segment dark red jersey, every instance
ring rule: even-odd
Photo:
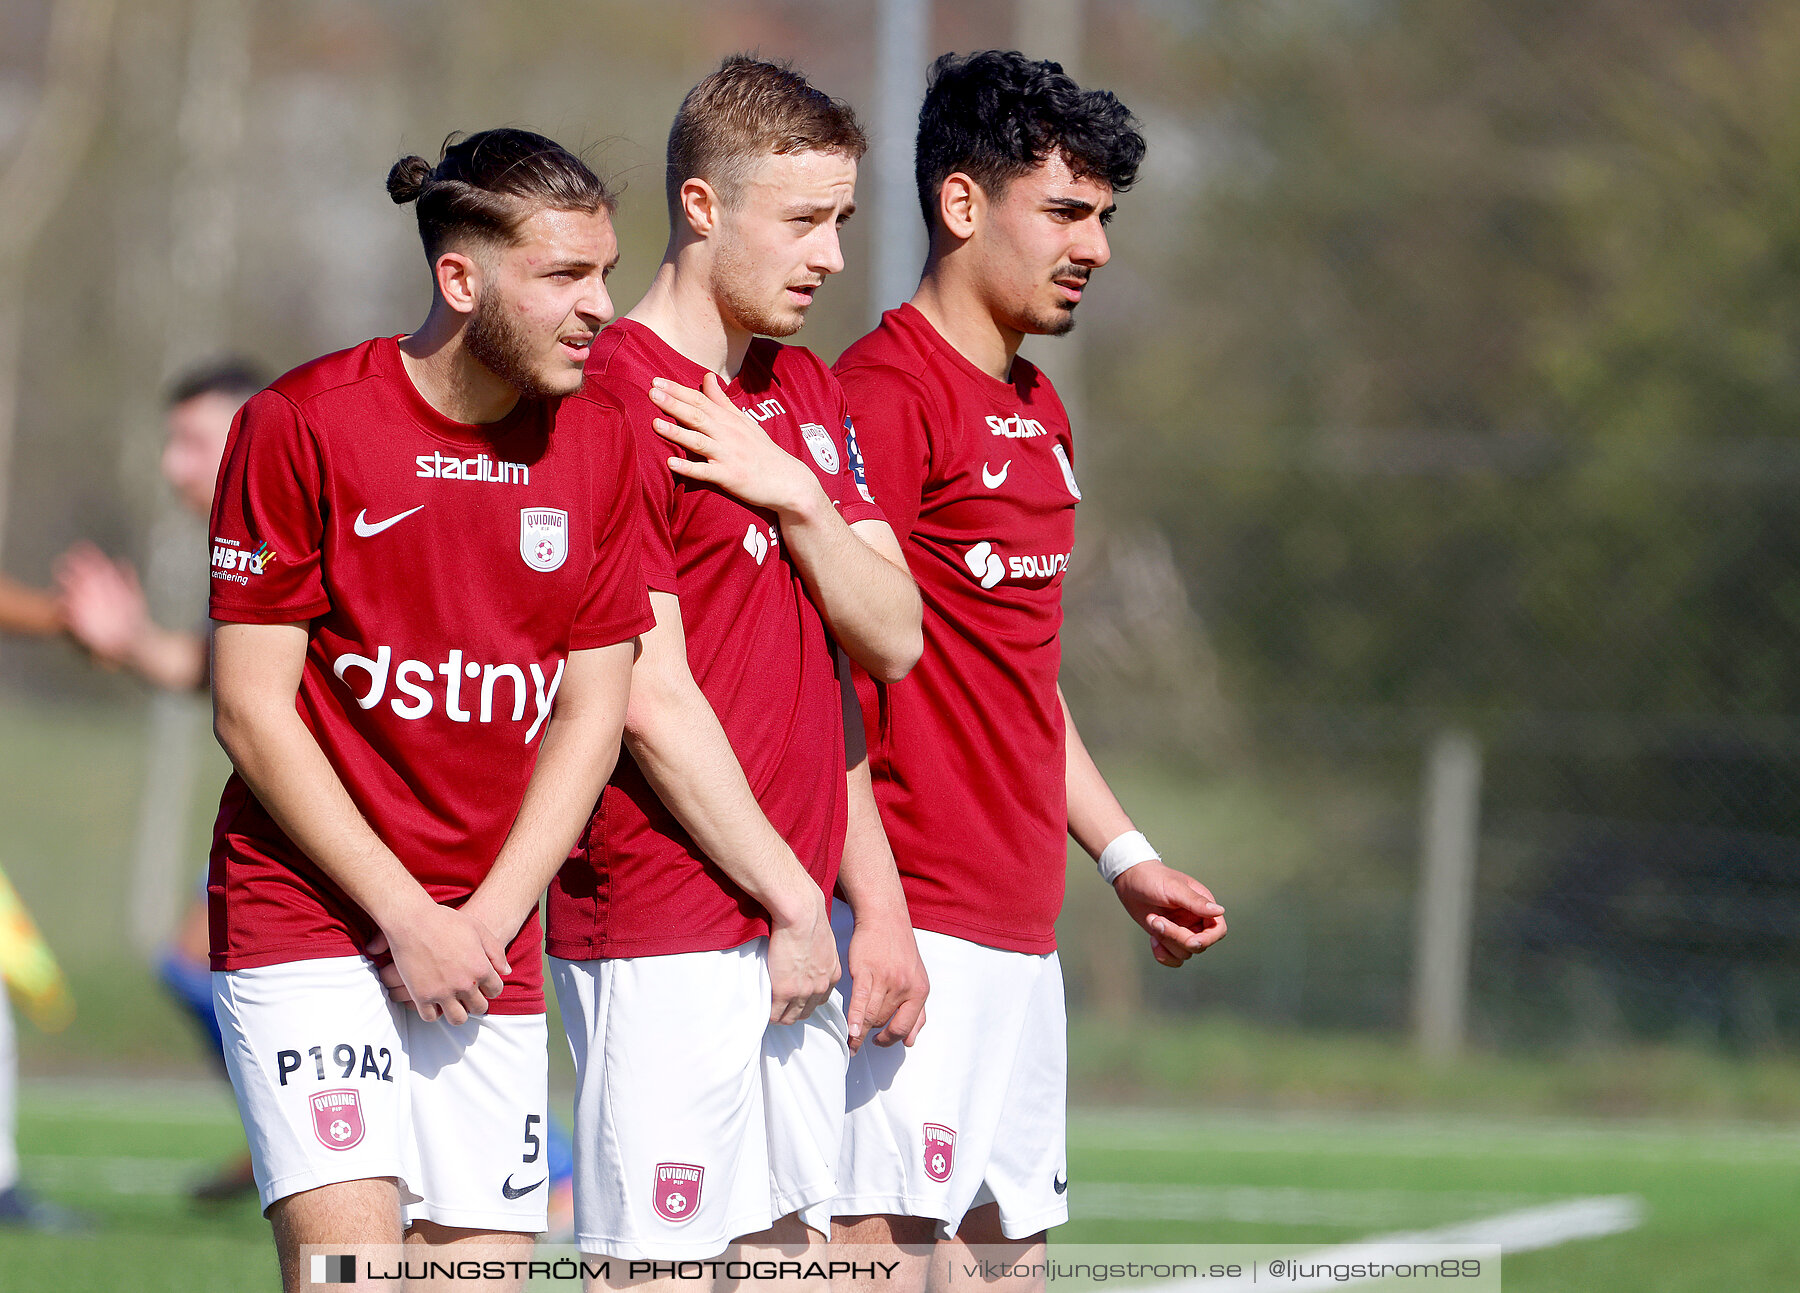
[[[835,368],[856,418],[868,482],[897,533],[924,600],[924,655],[899,684],[881,685],[858,671],[875,793],[916,926],[1005,950],[1040,953],[1054,949],[1054,924],[1063,900],[1067,823],[1064,727],[1058,696],[1062,583],[1074,540],[1074,508],[1079,498],[1068,417],[1045,376],[1027,360],[1016,359],[1008,382],[979,370],[947,343],[915,308],[904,304],[843,353]]]
[[[475,427],[442,417],[412,386],[394,339],[377,339],[298,368],[246,403],[233,426],[216,493],[211,526],[213,619],[252,624],[310,623],[297,709],[367,822],[436,900],[456,903],[480,884],[510,829],[534,764],[569,652],[626,641],[652,624],[641,564],[643,509],[634,442],[612,409],[581,398],[523,403],[501,422]],[[238,776],[226,785],[215,830],[209,884],[213,968],[224,970],[355,953],[366,947],[375,925],[288,838]],[[513,974],[491,1008],[498,1013],[542,1012],[541,935],[535,911],[508,949]]]
[[[699,389],[705,371],[634,320],[621,320],[602,332],[591,349],[584,394],[615,407],[634,432],[649,507],[644,572],[651,589],[679,596],[691,673],[715,712],[764,814],[828,895],[842,854],[847,813],[841,704],[834,643],[783,546],[775,514],[674,475],[666,462],[681,452],[654,432],[650,385],[658,375]],[[547,942],[552,955],[571,959],[660,955],[730,948],[768,931],[763,911],[702,853],[657,797],[628,753],[622,757],[584,838],[550,890]],[[846,523],[885,518],[862,486],[842,390],[825,365],[807,350],[758,339],[726,392],[785,450],[811,466]]]

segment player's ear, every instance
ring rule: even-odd
[[[946,232],[960,241],[971,237],[985,206],[985,194],[971,177],[961,172],[953,172],[944,181],[939,190],[939,216]]]
[[[437,291],[449,307],[459,313],[470,314],[475,310],[481,285],[482,273],[480,267],[473,257],[458,251],[446,251],[439,256],[433,266]]]
[[[683,184],[679,192],[679,200],[682,213],[691,231],[698,237],[707,237],[716,231],[721,211],[721,201],[715,189],[703,179],[689,178]]]

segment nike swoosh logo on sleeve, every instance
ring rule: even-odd
[[[411,509],[376,523],[369,523],[366,519],[366,509],[360,511],[353,524],[354,532],[360,537],[372,537],[379,534],[422,509],[424,505],[420,505]]]

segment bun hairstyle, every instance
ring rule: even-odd
[[[385,184],[391,200],[397,204],[406,204],[418,200],[434,168],[424,158],[416,155],[409,155],[398,160],[390,170]]]
[[[428,259],[435,262],[440,253],[458,240],[508,244],[516,240],[518,225],[540,209],[592,212],[615,209],[616,195],[580,158],[544,136],[522,129],[498,128],[460,138],[456,132],[446,138],[436,166],[416,154],[402,157],[390,168],[385,187],[395,204],[415,203],[420,234]]]
[[[928,229],[936,231],[940,189],[949,175],[960,171],[976,181],[991,197],[1000,198],[1008,185],[1054,154],[1061,154],[1077,177],[1103,180],[1117,193],[1133,186],[1146,144],[1130,111],[1108,90],[1084,90],[1055,62],[1031,59],[1017,51],[989,50],[965,56],[943,54],[933,64],[920,114],[915,159],[918,194]]]

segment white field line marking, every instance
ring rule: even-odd
[[[1520,1192],[1437,1191],[1398,1189],[1343,1189],[1238,1185],[1198,1186],[1077,1182],[1069,1202],[1075,1219],[1339,1226],[1359,1230],[1445,1222],[1549,1202],[1549,1195]]]
[[[1418,1260],[1417,1245],[1499,1245],[1505,1255],[1533,1251],[1572,1241],[1624,1233],[1641,1225],[1647,1213],[1643,1200],[1635,1195],[1585,1197],[1420,1231],[1376,1235],[1356,1243],[1294,1253],[1291,1257],[1308,1264],[1403,1264]],[[1248,1278],[1181,1281],[1156,1286],[1151,1293],[1225,1293],[1264,1288]],[[1368,1279],[1337,1279],[1328,1274],[1279,1282],[1284,1293],[1341,1288],[1352,1283],[1368,1283]]]

